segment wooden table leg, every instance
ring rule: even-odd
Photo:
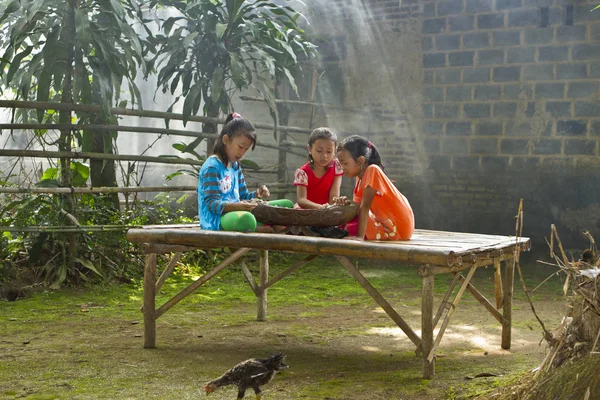
[[[501,347],[504,349],[510,349],[511,347],[512,310],[512,304],[514,280],[514,259],[508,259],[504,261],[505,265],[504,285],[503,312],[504,320],[502,326],[502,340]]]
[[[500,309],[503,305],[503,289],[501,269],[501,261],[498,259],[494,259],[494,266],[495,270],[494,279],[495,292],[496,302],[496,309]]]
[[[435,357],[430,361],[428,360],[428,356],[433,346],[433,303],[434,281],[435,276],[433,274],[429,275],[423,276],[422,280],[423,284],[422,289],[422,324],[421,322],[422,330],[421,338],[422,340],[422,353],[424,366],[423,379],[431,379],[435,373]]]
[[[260,281],[257,293],[257,300],[258,306],[257,317],[257,321],[266,321],[267,306],[268,300],[267,294],[268,290],[266,286],[268,279],[269,273],[268,254],[268,250],[260,250],[260,270],[259,281]]]
[[[156,334],[156,315],[155,311],[156,275],[156,263],[157,257],[156,253],[151,253],[146,255],[146,260],[144,274],[144,303],[143,307],[144,321],[144,348],[155,348]]]

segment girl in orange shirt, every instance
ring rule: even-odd
[[[337,157],[347,177],[357,177],[352,201],[359,203],[358,227],[355,239],[360,240],[409,240],[414,230],[414,215],[411,207],[405,196],[399,191],[385,174],[380,155],[374,145],[366,139],[356,135],[344,139],[337,148]],[[335,199],[335,204],[345,204],[349,200],[344,196]]]

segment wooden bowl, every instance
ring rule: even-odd
[[[282,207],[277,207],[264,204],[259,204],[252,210],[252,214],[256,217],[257,221],[265,224],[291,226],[303,226],[326,227],[342,225],[352,220],[356,215],[358,211],[358,204],[352,203],[353,204],[341,206],[336,205],[325,208],[317,209],[298,209]]]

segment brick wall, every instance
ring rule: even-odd
[[[545,251],[550,224],[556,224],[566,246],[582,247],[587,244],[580,232],[589,230],[600,239],[600,60],[600,11],[591,12],[597,0],[314,0],[308,3],[322,5],[323,24],[330,32],[324,36],[344,36],[348,58],[341,61],[345,91],[343,105],[395,108],[407,121],[384,129],[385,125],[353,126],[381,146],[388,173],[410,200],[416,215],[417,226],[422,228],[504,234],[514,233],[514,217],[520,197],[525,201],[525,234],[531,236],[538,251]],[[376,72],[374,60],[387,66],[387,71],[404,70],[386,84],[372,85],[380,73]],[[407,66],[417,56],[419,76],[417,86],[406,84],[416,76]],[[327,115],[327,123],[343,132],[346,121]],[[385,43],[368,43],[373,50],[365,51],[360,38],[369,37]],[[385,98],[378,101],[368,98],[372,91]],[[404,41],[403,46],[394,46],[395,41]],[[414,97],[412,91],[416,86],[419,96]],[[408,44],[417,42],[414,49]]]
[[[599,230],[597,215],[588,215],[587,221],[568,221],[563,217],[568,209],[592,209],[600,200],[597,175],[600,132],[600,12],[590,12],[594,4],[576,0],[422,0],[423,121],[424,147],[430,161],[430,181],[437,209],[420,209],[421,216],[433,227],[440,216],[448,227],[490,232],[509,229],[519,197],[524,197],[529,216],[529,231],[539,244],[548,233],[551,222],[564,227],[573,241],[585,244],[577,229]],[[460,218],[442,216],[443,209]],[[423,188],[413,188],[421,194]]]

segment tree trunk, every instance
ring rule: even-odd
[[[217,124],[213,123],[203,123],[203,130],[202,128],[203,133],[213,133],[218,134],[218,128]],[[215,118],[219,116],[220,108],[218,104],[211,104],[208,109],[207,116]],[[215,139],[207,139],[207,155],[212,154],[215,143]]]
[[[287,183],[287,152],[281,149],[278,151],[277,182],[280,183]],[[277,105],[279,121],[280,125],[287,125],[289,120],[290,111],[288,107],[284,104],[278,103]],[[287,140],[287,132],[283,131],[278,131],[278,143],[281,147],[281,143]],[[277,197],[281,199],[286,197],[284,193],[279,193]]]
[[[73,103],[72,92],[72,68],[74,60],[74,45],[73,40],[75,36],[75,0],[67,0],[67,16],[65,19],[64,36],[61,32],[65,47],[68,49],[67,62],[67,66],[63,80],[61,99],[61,103]],[[72,181],[70,167],[71,159],[65,157],[60,159],[61,177],[61,185],[65,187],[71,186]],[[59,151],[71,152],[72,132],[70,129],[64,129],[60,131],[60,136],[58,142]],[[67,236],[68,240],[67,261],[68,266],[72,265],[77,249],[77,243],[76,234],[68,233]],[[63,202],[63,207],[66,212],[76,217],[74,199],[72,194],[61,195]],[[71,123],[71,111],[61,110],[59,113],[59,123],[64,124]],[[72,224],[71,220],[65,217],[66,224]]]
[[[104,160],[90,159],[90,173],[91,185],[94,187],[117,187],[116,173],[114,160]],[[94,132],[92,144],[91,152],[96,153],[114,154],[112,143],[112,132]],[[108,197],[114,209],[120,210],[118,193],[111,193],[102,196]],[[102,117],[98,116],[93,118],[93,124],[107,124],[111,121],[103,121]]]

